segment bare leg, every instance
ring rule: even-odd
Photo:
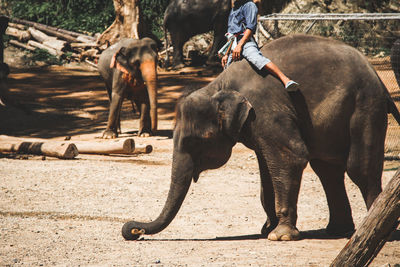
[[[294,82],[285,75],[273,62],[270,62],[265,65],[265,68],[276,77],[280,79],[283,84],[288,91],[296,91],[298,90],[297,85],[298,87],[298,84]],[[293,83],[288,83],[291,82]]]

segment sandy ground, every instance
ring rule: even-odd
[[[183,205],[174,221],[161,233],[131,242],[124,241],[121,235],[121,226],[130,219],[148,221],[157,217],[163,206],[169,189],[172,146],[173,111],[176,100],[185,86],[202,86],[213,79],[213,74],[203,70],[199,73],[190,69],[183,74],[178,72],[160,72],[160,134],[154,137],[140,138],[136,136],[137,125],[136,115],[131,113],[128,103],[124,105],[121,137],[134,137],[135,143],[153,144],[154,152],[147,154],[126,156],[80,155],[74,160],[61,160],[48,157],[0,154],[0,266],[47,266],[51,265],[72,266],[293,266],[328,266],[349,240],[345,238],[334,239],[326,235],[324,229],[328,222],[328,210],[322,187],[317,177],[308,166],[304,173],[298,205],[298,227],[302,233],[303,240],[292,242],[271,242],[259,234],[266,217],[259,199],[259,172],[254,153],[240,144],[235,146],[231,160],[222,168],[202,173],[198,182],[192,185]],[[103,84],[96,72],[82,66],[27,69],[13,68],[9,81],[12,94],[33,111],[29,115],[14,108],[0,109],[2,123],[1,134],[23,137],[37,137],[60,140],[68,136],[73,140],[92,140],[100,136],[106,122],[108,101]],[[393,266],[400,263],[400,229],[397,229],[370,266]],[[346,177],[346,185],[356,226],[360,225],[367,212],[360,193],[354,184]],[[387,161],[383,175],[383,185],[386,185],[400,165],[400,161]]]

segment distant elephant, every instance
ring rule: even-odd
[[[157,128],[157,45],[155,41],[149,38],[138,39],[124,39],[106,49],[101,55],[99,61],[98,66],[99,72],[105,82],[110,102],[110,110],[106,129],[103,134],[103,138],[117,138],[120,126],[120,114],[123,101],[126,98],[130,99],[133,108],[135,103],[140,115],[140,124],[138,134],[140,136],[147,136],[155,133]]]
[[[396,40],[391,49],[391,56],[390,56],[392,68],[396,78],[398,86],[400,87],[400,39]]]
[[[301,35],[292,35],[272,41],[262,48],[262,53],[273,61],[292,78],[300,83],[300,90],[296,92],[287,92],[278,80],[265,71],[258,71],[245,60],[235,62],[208,85],[181,98],[177,105],[176,123],[173,135],[174,146],[170,188],[165,205],[158,218],[148,223],[129,221],[122,227],[122,236],[128,240],[136,239],[142,234],[154,234],[166,228],[174,218],[182,204],[192,181],[196,182],[202,171],[221,167],[229,160],[234,145],[238,142],[255,151],[259,165],[261,180],[261,201],[268,218],[262,229],[262,234],[268,234],[269,240],[295,240],[301,237],[296,227],[298,195],[303,171],[308,162],[319,177],[325,191],[331,216],[326,230],[329,234],[342,236],[355,231],[349,201],[345,190],[344,179],[345,172],[360,189],[368,209],[380,192],[384,157],[384,146],[388,113],[392,113],[400,125],[400,114],[384,85],[373,68],[359,51],[338,41],[320,37]]]
[[[227,21],[231,6],[231,0],[171,0],[164,13],[164,31],[170,33],[172,45],[174,49],[172,65],[177,68],[184,66],[183,61],[183,45],[193,36],[213,30],[214,32],[214,39],[212,48],[209,54],[209,62],[216,56],[219,45],[225,40],[224,35],[227,29]]]
[[[214,38],[211,50],[210,50],[207,62],[213,62],[217,57],[217,51],[226,40],[224,36],[227,30],[227,22],[231,7],[231,0],[171,0],[164,14],[164,29],[165,33],[169,32],[171,36],[172,45],[174,49],[172,65],[176,68],[183,67],[183,45],[193,36],[210,31],[214,31]],[[278,12],[286,6],[289,0],[252,0],[259,6],[259,15],[270,14],[273,12]]]

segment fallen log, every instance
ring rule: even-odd
[[[78,39],[74,37],[65,33],[60,32],[43,27],[35,26],[35,28],[37,28],[50,35],[52,35],[59,38],[69,42],[79,42],[79,40],[76,40]]]
[[[132,151],[132,154],[138,154],[142,153],[147,154],[152,152],[153,150],[153,149],[152,145],[141,144],[137,144],[133,153]]]
[[[98,68],[97,64],[95,64],[95,63],[91,61],[86,58],[85,61],[86,63],[95,68]]]
[[[134,139],[130,138],[125,139],[121,139],[102,141],[70,141],[75,144],[80,154],[132,154],[135,150],[135,144]]]
[[[346,245],[335,259],[330,266],[365,266],[369,265],[379,252],[386,242],[391,234],[399,226],[400,208],[400,167],[394,176],[383,191],[377,198],[372,205],[365,219]]]
[[[70,44],[71,48],[82,48],[92,47],[96,47],[100,46],[96,43],[92,42],[89,42],[85,43],[72,43]]]
[[[16,28],[20,30],[26,30],[26,27],[24,25],[16,23],[9,22],[8,25],[11,27]]]
[[[49,36],[43,32],[32,27],[30,27],[29,26],[28,31],[35,40],[41,43],[46,42],[44,41],[54,40],[57,38],[55,37]]]
[[[55,56],[59,56],[63,54],[62,51],[59,51],[55,49],[42,44],[32,40],[29,40],[28,43],[28,45],[34,47],[45,50],[50,54]]]
[[[91,36],[80,33],[75,32],[47,25],[38,23],[16,18],[11,18],[11,21],[15,23],[32,26],[40,30],[47,29],[53,31],[51,32],[56,32],[68,35],[72,37],[77,37],[81,36],[94,42],[96,41],[96,38],[95,38]]]
[[[66,41],[58,40],[59,39],[55,39],[51,40],[48,40],[43,42],[43,45],[47,46],[54,49],[58,51],[66,51],[68,46]]]
[[[21,30],[11,27],[7,27],[5,34],[11,36],[15,37],[16,38],[20,41],[26,41],[30,39],[31,38],[31,34],[27,31]]]
[[[26,49],[32,51],[36,50],[35,49],[35,47],[30,46],[23,43],[19,42],[15,40],[10,40],[9,43],[17,47]]]
[[[62,159],[72,159],[76,157],[79,153],[77,147],[72,143],[60,142],[56,143],[50,142],[41,142],[21,141],[13,140],[15,141],[4,142],[0,142],[0,152],[14,152],[24,154],[42,155],[46,156],[55,157]]]

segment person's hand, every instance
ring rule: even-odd
[[[227,63],[228,59],[228,55],[227,54],[223,56],[221,60],[222,67],[225,68],[225,66]]]
[[[242,50],[242,45],[240,44],[238,44],[232,52],[232,60],[235,61],[239,60],[241,56]]]

